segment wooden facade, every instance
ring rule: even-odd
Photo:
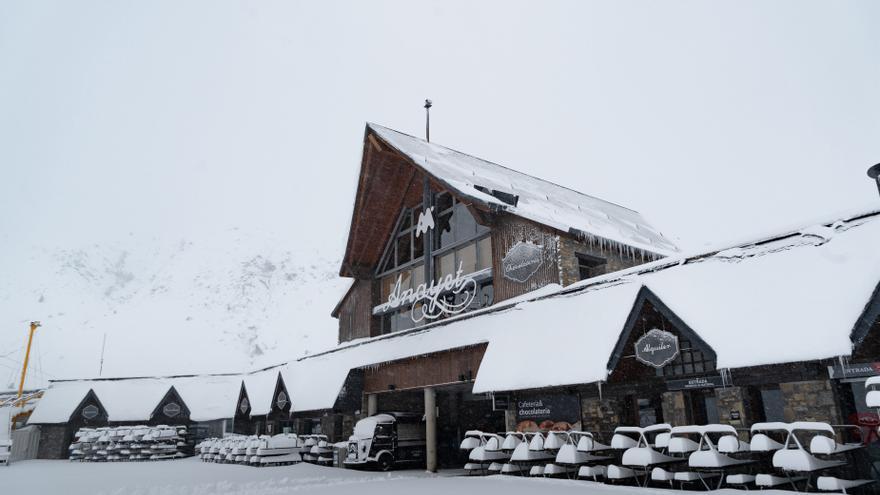
[[[364,384],[363,389],[364,393],[376,393],[389,391],[414,389],[432,386],[446,385],[471,382],[476,377],[481,361],[486,349],[485,343],[475,346],[436,353],[411,359],[407,359],[379,365],[365,369]]]

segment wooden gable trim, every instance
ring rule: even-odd
[[[163,409],[165,405],[171,402],[176,402],[181,409],[179,414],[174,418],[184,418],[188,420],[190,416],[190,410],[173,385],[169,389],[154,409],[150,416],[151,420],[159,416],[165,416]]]
[[[880,316],[880,282],[878,282],[862,313],[857,320],[851,332],[850,337],[854,347],[856,347],[863,343],[874,324]]]
[[[249,396],[247,392],[246,387],[243,379],[242,381],[238,398],[235,405],[234,417],[240,417],[249,418],[252,405]],[[248,408],[243,413],[240,409],[241,401],[246,398],[248,402]]]
[[[270,412],[289,412],[292,407],[292,399],[286,387],[282,374],[279,372],[277,377],[275,389],[272,398],[272,403],[270,407]],[[278,408],[277,404],[278,394],[283,391],[287,399],[287,405],[283,408]]]
[[[93,421],[101,421],[105,422],[109,420],[109,414],[105,407],[96,394],[93,389],[89,389],[72,413],[68,421],[70,422]],[[99,409],[99,415],[94,418],[90,419],[83,418],[81,414],[83,409],[92,401]]]
[[[408,190],[419,173],[429,178],[433,189],[445,190],[472,209],[476,218],[485,220],[485,213],[495,212],[498,208],[489,208],[495,204],[490,205],[475,197],[463,193],[441,178],[431,174],[424,168],[384,140],[367,125],[365,131],[361,166],[345,251],[339,273],[343,277],[361,277],[366,275],[360,267],[353,266],[352,262],[355,239],[359,237],[362,229],[368,221],[363,223],[361,213],[367,205],[376,200],[374,195],[380,193],[373,188],[367,187],[375,173],[376,161],[384,157],[391,157],[411,167],[408,184],[404,191]],[[382,236],[382,241],[387,241],[394,226],[389,223],[388,228],[379,229],[366,240],[368,244],[376,243],[376,237]],[[403,209],[405,198],[402,196],[398,211]]]
[[[676,331],[689,340],[714,361],[716,357],[715,351],[686,323],[677,315],[654,293],[643,285],[638,294],[610,358],[606,368],[609,373],[616,368],[620,360],[626,353],[626,346],[637,323],[646,302],[650,302],[655,309],[674,326]]]

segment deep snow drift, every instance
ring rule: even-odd
[[[474,493],[516,495],[532,495],[536,493],[618,495],[672,495],[681,491],[603,485],[588,481],[520,478],[497,475],[489,477],[467,477],[451,472],[434,475],[419,471],[400,471],[388,473],[364,472],[302,464],[292,466],[263,468],[203,463],[192,458],[183,460],[136,463],[73,463],[66,461],[25,461],[0,469],[0,483],[8,493],[57,493],[63,490],[64,495],[100,495],[105,494],[148,495],[206,495],[213,494],[234,495],[278,495],[305,491],[329,494],[387,495],[401,493],[417,493],[421,495],[447,495],[451,493]],[[714,493],[732,495],[743,492],[726,489]],[[784,493],[766,489],[765,494]]]

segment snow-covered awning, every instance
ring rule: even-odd
[[[676,253],[678,248],[645,220],[638,212],[458,151],[375,124],[369,123],[367,129],[373,132],[383,141],[407,157],[418,167],[444,183],[456,193],[529,220],[561,230],[595,238],[599,241],[627,246],[663,256]]]
[[[296,412],[332,408],[350,369],[483,343],[489,343],[474,383],[474,392],[515,390],[596,382],[607,378],[607,363],[640,289],[646,286],[715,350],[719,368],[733,368],[830,358],[852,353],[851,333],[880,280],[880,213],[872,213],[716,252],[670,258],[592,279],[547,294],[547,288],[466,316],[461,316],[416,330],[347,343],[334,350],[285,365],[283,372]]]

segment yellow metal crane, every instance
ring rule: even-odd
[[[30,330],[21,376],[19,389],[18,390],[17,399],[21,399],[23,393],[29,360],[34,334],[37,328],[41,326],[40,321],[32,321],[30,324]],[[19,406],[23,406],[23,404],[19,404]]]
[[[24,409],[29,400],[41,398],[42,394],[41,390],[24,395],[24,386],[29,362],[29,358],[32,346],[34,334],[37,328],[41,326],[40,321],[32,321],[30,324],[30,329],[18,392],[15,398],[3,402],[0,406],[9,406],[20,411],[16,414],[12,414],[10,424],[2,427],[15,429],[16,425],[24,424],[30,415],[32,411]]]

